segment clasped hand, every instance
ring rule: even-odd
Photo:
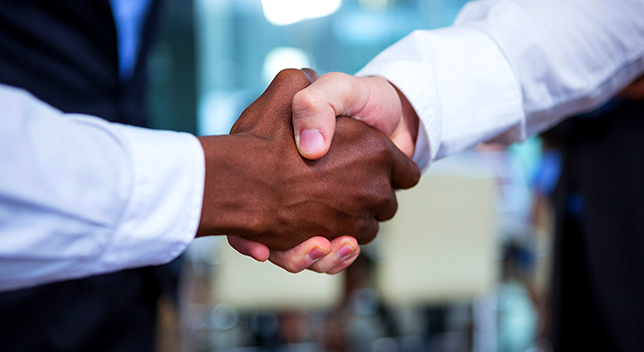
[[[308,268],[316,271],[332,273],[341,271],[355,259],[359,251],[356,241],[361,244],[370,242],[378,232],[378,222],[390,219],[398,209],[394,189],[413,187],[421,176],[418,167],[382,133],[358,120],[344,117],[337,117],[333,140],[326,155],[316,160],[309,160],[302,157],[295,142],[292,116],[293,97],[300,91],[310,85],[312,72],[297,70],[285,70],[278,75],[264,93],[244,111],[227,136],[200,137],[206,159],[206,178],[201,220],[197,236],[227,234],[232,247],[259,260],[269,260],[293,273]]]

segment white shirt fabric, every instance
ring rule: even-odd
[[[470,2],[461,10],[453,26],[445,29],[416,31],[385,50],[358,72],[358,76],[380,75],[398,87],[409,100],[422,122],[413,160],[425,170],[430,162],[484,141],[517,142],[552,126],[569,116],[601,106],[644,72],[644,0],[487,0]]]
[[[95,117],[79,115],[67,115],[38,100],[26,91],[0,84],[0,171],[0,291],[66,279],[77,278],[135,267],[165,263],[177,257],[194,237],[199,223],[205,175],[204,156],[200,143],[194,136],[183,133],[149,130],[107,122]]]

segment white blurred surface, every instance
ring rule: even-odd
[[[227,244],[219,247],[217,255],[220,260],[214,273],[214,280],[213,301],[217,303],[226,303],[240,310],[276,310],[299,309],[324,309],[333,307],[340,301],[342,294],[344,273],[332,276],[305,271],[297,274],[290,273],[268,262],[260,263],[238,253]]]
[[[488,290],[497,280],[499,268],[496,260],[497,246],[496,208],[497,182],[488,166],[479,159],[464,155],[436,163],[414,189],[397,193],[399,209],[395,218],[388,223],[384,224],[379,249],[383,259],[377,270],[377,287],[385,302],[394,305],[415,305],[470,300]]]
[[[291,24],[307,19],[327,16],[336,12],[342,6],[342,0],[262,0],[262,4],[266,20],[274,25],[279,26]]]

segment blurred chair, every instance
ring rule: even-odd
[[[397,193],[399,208],[396,218],[383,225],[377,246],[382,262],[377,266],[376,285],[385,304],[393,306],[424,306],[461,301],[471,300],[485,292],[496,282],[499,272],[499,261],[495,260],[498,251],[496,202],[497,194],[497,182],[489,165],[474,155],[466,154],[435,163],[412,190]]]
[[[214,273],[214,279],[213,302],[218,303],[226,303],[240,310],[273,310],[308,309],[312,310],[329,309],[337,306],[342,298],[344,283],[344,274],[332,275],[325,275],[306,271],[296,274],[292,274],[268,262],[264,263],[257,262],[236,252],[229,245],[225,244],[219,247],[217,255],[220,261]]]

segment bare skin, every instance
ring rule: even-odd
[[[334,137],[335,125],[337,116],[349,116],[360,120],[382,132],[391,139],[398,148],[411,157],[414,151],[419,125],[419,120],[415,111],[407,99],[398,89],[385,79],[381,77],[355,77],[341,73],[333,72],[321,76],[310,86],[297,93],[293,100],[293,117],[294,135],[301,155],[308,159],[315,160],[325,155],[329,148]],[[315,138],[317,132],[321,133],[322,138]]]
[[[206,158],[206,179],[202,212],[198,235],[226,234],[263,244],[275,252],[268,255],[279,262],[280,256],[296,249],[298,245],[312,245],[321,251],[307,253],[325,256],[332,251],[337,257],[344,245],[356,245],[347,236],[355,238],[359,243],[368,243],[377,233],[379,220],[387,220],[393,216],[397,207],[394,188],[408,188],[416,184],[420,176],[419,168],[383,134],[359,121],[348,118],[338,119],[333,145],[325,157],[315,161],[303,159],[299,154],[293,138],[292,115],[292,100],[296,93],[310,84],[310,78],[300,70],[286,70],[279,74],[263,95],[244,112],[231,131],[231,136],[200,137]],[[236,239],[232,237],[228,240],[237,249],[252,255],[254,250],[236,244]],[[296,271],[295,264],[286,270]],[[324,242],[324,238],[333,241],[337,243]],[[352,255],[357,256],[355,247]]]
[[[620,93],[620,96],[624,98],[636,101],[640,101],[644,100],[644,75],[631,84]]]
[[[403,94],[393,85],[381,77],[354,77],[340,73],[329,73],[319,78],[313,70],[303,69],[314,83],[293,96],[293,116],[294,136],[301,155],[312,160],[320,158],[329,150],[336,126],[336,116],[346,115],[359,119],[384,133],[409,157],[413,154],[419,127],[419,120],[412,106]],[[320,237],[315,237],[292,249],[284,251],[270,250],[260,243],[240,238],[229,237],[229,241],[234,248],[260,261],[269,260],[275,264],[290,271],[307,269],[323,273],[337,273],[349,266],[357,257],[360,251],[356,240],[347,236],[343,236],[329,242]],[[313,261],[310,255],[305,255],[315,248],[321,248],[331,253]],[[343,256],[349,248],[354,250],[351,255]],[[309,130],[308,135],[302,135],[303,130]]]

